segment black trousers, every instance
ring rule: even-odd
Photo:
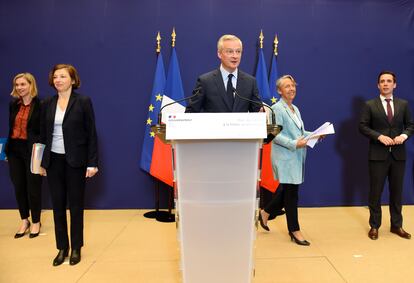
[[[84,206],[85,179],[86,167],[73,168],[66,161],[65,154],[57,154],[52,152],[49,167],[47,170],[47,176],[52,200],[55,230],[56,243],[57,249],[67,249],[71,246],[74,249],[80,249],[83,245]],[[68,230],[66,210],[68,204],[70,212],[70,246],[69,244]]]
[[[405,161],[395,160],[390,152],[388,159],[383,161],[369,161],[369,174],[370,180],[369,203],[370,216],[369,221],[370,227],[378,229],[381,225],[382,216],[381,205],[381,197],[384,187],[386,179],[388,179],[389,187],[389,208],[391,219],[391,226],[397,228],[402,227],[403,222],[402,211],[402,197],[403,183],[405,168]]]
[[[300,230],[298,219],[298,195],[299,185],[291,184],[280,184],[277,190],[275,195],[269,203],[268,203],[264,209],[266,212],[270,214],[275,211],[280,210],[284,207],[286,212],[286,216],[288,229],[289,232],[294,232]]]
[[[37,224],[40,220],[41,208],[41,189],[42,179],[40,175],[32,174],[30,170],[31,152],[28,144],[26,140],[11,139],[9,142],[8,160],[10,177],[15,189],[15,195],[17,202],[21,219],[27,219],[31,214],[32,222]]]

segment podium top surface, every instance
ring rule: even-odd
[[[186,140],[209,139],[263,139],[267,137],[266,118],[266,113],[176,113],[172,114],[166,113],[163,115],[167,116],[166,125],[166,140]]]

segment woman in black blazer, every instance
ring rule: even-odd
[[[81,248],[83,244],[84,195],[86,178],[94,176],[98,170],[97,138],[95,124],[94,112],[90,98],[72,91],[80,86],[80,79],[76,70],[72,65],[60,64],[54,66],[49,75],[49,84],[57,90],[57,95],[45,99],[42,105],[41,122],[41,141],[45,144],[45,148],[42,161],[42,166],[46,172],[52,199],[55,228],[55,232],[58,254],[53,261],[53,265],[57,266],[63,263],[71,246],[70,265],[75,265],[81,261]],[[70,246],[68,234],[66,211],[67,203],[70,210]]]
[[[37,88],[35,78],[29,73],[20,73],[13,78],[13,90],[11,94],[14,98],[10,103],[9,108],[9,129],[8,140],[5,147],[7,157],[10,170],[10,176],[15,189],[15,193],[22,222],[20,227],[14,238],[22,238],[29,230],[30,224],[29,217],[31,211],[31,216],[33,224],[28,237],[33,238],[39,236],[40,226],[41,202],[41,175],[36,175],[31,173],[30,168],[31,155],[33,143],[39,142],[40,130],[40,103],[37,97]]]

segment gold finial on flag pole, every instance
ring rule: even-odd
[[[175,47],[175,39],[176,41],[175,37],[176,39],[175,27],[173,27],[173,30],[171,35],[172,37],[172,47]]]
[[[156,52],[159,53],[160,53],[161,47],[160,43],[161,39],[160,32],[158,31],[156,39],[157,43],[157,45]]]
[[[264,38],[262,30],[261,30],[259,38],[260,40],[260,47],[262,50],[263,46],[263,40]]]
[[[279,43],[277,35],[275,35],[274,44],[274,53],[276,57],[278,54],[278,50],[277,52],[278,47],[278,43]]]

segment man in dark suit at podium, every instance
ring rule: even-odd
[[[256,81],[254,77],[238,69],[241,60],[242,50],[242,43],[240,39],[233,35],[223,35],[218,41],[217,47],[218,49],[217,54],[222,63],[219,68],[202,75],[198,79],[194,91],[197,95],[191,99],[186,109],[187,113],[196,112],[258,112],[261,107],[261,103],[258,92]],[[257,103],[247,101],[249,100],[256,101]],[[246,99],[242,99],[240,96]]]
[[[378,230],[381,225],[382,214],[381,211],[381,196],[385,182],[388,176],[389,190],[390,195],[389,202],[391,221],[391,232],[403,238],[410,239],[411,235],[402,229],[403,220],[402,215],[402,194],[406,155],[405,142],[414,131],[414,124],[407,101],[393,97],[393,92],[396,87],[396,77],[394,73],[387,71],[382,71],[378,77],[378,88],[380,92],[380,96],[366,102],[362,112],[359,125],[359,129],[361,133],[369,138],[369,176],[370,180],[369,203],[370,216],[369,223],[371,228],[368,234],[369,238],[373,240],[378,239]]]

